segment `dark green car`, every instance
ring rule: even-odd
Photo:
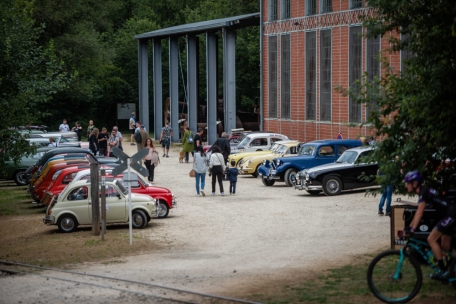
[[[53,148],[44,147],[46,148],[38,148],[37,153],[33,155],[29,155],[28,157],[24,156],[20,160],[17,165],[11,160],[5,161],[5,170],[0,172],[0,179],[14,180],[16,184],[21,186],[26,185],[27,182],[24,174],[27,169],[31,166],[35,164],[46,152]]]

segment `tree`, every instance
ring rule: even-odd
[[[456,45],[456,6],[453,0],[394,1],[386,0],[373,0],[368,3],[377,10],[377,18],[366,19],[365,24],[373,35],[388,35],[392,32],[411,37],[403,42],[394,34],[390,39],[391,47],[390,51],[408,50],[415,54],[407,62],[407,69],[401,72],[393,69],[384,61],[383,67],[386,72],[382,77],[373,82],[363,81],[363,93],[353,97],[365,104],[374,101],[377,106],[370,116],[368,121],[376,131],[377,135],[387,137],[378,146],[373,156],[375,160],[380,162],[387,179],[395,176],[397,185],[401,184],[405,173],[412,170],[418,170],[424,173],[426,182],[441,191],[455,189],[456,183],[454,162],[456,158],[456,143],[454,133],[456,129]],[[446,170],[437,170],[443,161],[448,161],[452,164]],[[391,161],[397,156],[399,161]]]
[[[61,70],[62,62],[57,61],[52,40],[45,46],[37,46],[37,41],[44,28],[35,26],[31,14],[32,6],[26,1],[18,1],[0,0],[0,49],[0,93],[0,151],[2,155],[0,159],[0,169],[4,168],[6,160],[11,159],[17,162],[25,154],[32,153],[34,149],[24,140],[14,127],[23,126],[41,119],[49,114],[40,107],[46,104],[56,92],[63,89],[68,84],[69,76]]]

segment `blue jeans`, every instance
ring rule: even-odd
[[[394,187],[394,185],[383,185],[383,187],[385,187],[380,200],[379,206],[379,210],[383,210],[383,207],[386,199],[386,213],[389,213],[392,199],[392,194]]]
[[[205,185],[205,181],[206,173],[196,173],[196,178],[195,176],[196,184],[196,189],[198,196],[200,193],[200,179],[201,181],[201,190],[204,190]]]
[[[185,160],[187,164],[189,161],[189,154],[190,152],[185,152],[186,158]],[[194,152],[192,152],[191,151],[192,156],[194,156]]]

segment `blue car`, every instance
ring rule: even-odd
[[[258,170],[260,176],[264,185],[267,186],[272,186],[276,182],[285,182],[288,187],[293,186],[293,181],[296,177],[297,172],[302,170],[329,163],[335,162],[338,158],[345,150],[363,145],[360,140],[335,140],[331,139],[329,140],[318,140],[307,143],[301,146],[298,155],[293,157],[276,158],[271,161],[265,160]]]

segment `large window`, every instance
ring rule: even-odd
[[[281,98],[281,118],[287,119],[291,118],[290,114],[291,98],[291,38],[290,40],[291,34],[281,35]]]
[[[332,12],[332,0],[320,0],[321,8],[321,13],[325,13]]]
[[[366,69],[368,74],[367,79],[368,81],[373,82],[375,77],[380,77],[380,67],[381,67],[379,58],[380,52],[380,36],[376,37],[370,38],[367,39],[367,52]],[[367,104],[366,113],[366,118],[369,118],[370,112],[374,109],[375,105],[375,100],[371,100],[369,104]]]
[[[278,0],[268,0],[269,2],[268,9],[269,21],[273,21],[278,20]]]
[[[413,56],[413,52],[409,50],[401,50],[400,54],[401,60],[401,70],[402,72],[406,70],[407,68],[407,60],[411,59]],[[405,42],[409,40],[410,38],[410,34],[408,33],[406,34],[401,34],[401,42]]]
[[[277,101],[278,87],[277,83],[278,79],[277,74],[277,36],[270,36],[268,40],[268,44],[269,48],[268,52],[269,54],[269,61],[268,65],[269,69],[269,118],[277,118]]]
[[[350,0],[350,9],[362,8],[363,6],[363,0]]]
[[[281,3],[281,19],[287,19],[291,18],[291,0],[282,0]]]
[[[306,98],[306,119],[311,120],[316,120],[316,57],[316,32],[307,32],[306,35]]]
[[[306,0],[306,15],[313,15],[317,14],[317,1],[315,0]]]
[[[349,32],[349,85],[355,95],[360,93],[360,86],[355,82],[358,80],[360,81],[362,77],[362,26],[357,26],[355,27],[350,27]],[[361,105],[355,100],[351,97],[349,97],[349,122],[361,122]]]
[[[328,30],[321,30],[320,33],[320,121],[331,121],[331,107],[332,85],[331,79],[332,73],[332,67],[331,65],[332,61],[331,42],[332,32],[329,28]]]

